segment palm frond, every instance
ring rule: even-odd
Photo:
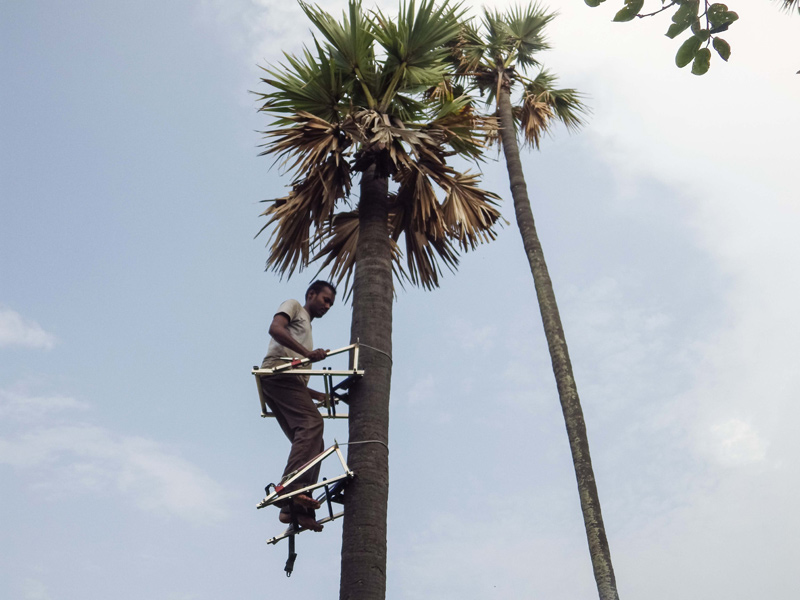
[[[441,151],[434,147],[421,147],[415,149],[416,159],[400,167],[394,177],[399,184],[396,199],[397,211],[403,218],[400,222],[401,230],[420,231],[433,238],[443,238],[448,233],[441,211],[441,207],[435,191],[432,184],[434,171],[446,168],[440,155]]]
[[[522,106],[514,107],[515,130],[518,124],[523,136],[523,144],[527,144],[535,148],[539,149],[542,136],[547,132],[554,114],[552,107],[546,102],[539,100],[535,95],[525,95]]]
[[[380,109],[386,111],[391,104],[394,96],[399,90],[420,91],[441,81],[449,71],[450,44],[456,40],[460,30],[460,20],[466,12],[461,3],[449,4],[445,2],[437,7],[434,0],[422,0],[417,8],[415,0],[404,0],[401,5],[399,17],[395,20],[387,17],[379,9],[375,11],[375,38],[384,50],[386,58],[383,62],[383,82]]]
[[[424,130],[429,131],[439,131],[448,145],[457,153],[478,160],[482,160],[483,150],[487,147],[489,138],[497,128],[497,119],[480,115],[474,110],[472,98],[463,94],[454,98],[451,89],[449,93],[443,93],[434,98],[436,111],[431,120]]]
[[[318,231],[315,247],[320,247],[310,262],[322,261],[317,274],[330,267],[330,279],[334,281],[338,288],[346,291],[345,300],[353,293],[350,283],[355,269],[359,227],[358,210],[337,213],[332,217],[326,227]],[[409,279],[402,266],[402,254],[394,238],[391,238],[392,268],[395,278],[399,281]],[[391,225],[387,222],[387,227],[391,232]]]
[[[351,180],[349,163],[337,160],[332,156],[315,168],[304,178],[296,182],[288,196],[273,201],[272,206],[261,214],[270,218],[257,235],[273,225],[275,226],[270,237],[267,267],[290,277],[296,269],[303,270],[309,263],[309,256],[313,245],[312,226],[318,231],[323,229],[325,223],[330,220],[338,200],[346,197],[350,193]]]
[[[273,88],[270,92],[257,94],[264,103],[259,111],[277,114],[276,124],[285,126],[292,123],[282,115],[294,115],[300,112],[306,112],[330,122],[337,122],[340,118],[341,103],[344,97],[350,93],[352,85],[345,81],[336,66],[330,53],[325,51],[315,40],[316,56],[305,47],[301,59],[285,54],[287,64],[279,64],[279,68],[271,67],[261,68],[271,76],[260,80]]]
[[[376,107],[376,102],[380,72],[377,68],[373,46],[374,40],[374,25],[362,9],[360,0],[349,0],[347,11],[343,13],[341,22],[337,22],[330,14],[318,7],[299,0],[300,6],[317,29],[327,41],[326,48],[343,75],[357,82],[359,91],[364,95],[365,103],[372,108]]]
[[[503,22],[507,28],[509,36],[509,42],[514,45],[516,54],[514,60],[522,69],[539,64],[535,57],[536,53],[548,49],[549,45],[544,36],[544,27],[555,18],[556,14],[547,12],[545,8],[535,3],[524,7],[518,6],[511,8],[503,18]]]
[[[403,278],[412,284],[430,290],[440,286],[439,279],[443,272],[442,266],[447,267],[450,272],[455,272],[458,265],[458,251],[448,236],[436,236],[427,231],[414,229],[407,216],[408,206],[398,205],[390,215],[393,239],[398,239],[402,236],[405,247],[408,272],[402,271]]]
[[[495,227],[500,220],[500,213],[497,207],[501,198],[495,194],[478,187],[478,176],[469,172],[465,173],[454,172],[449,174],[447,180],[438,182],[447,192],[445,200],[442,206],[443,215],[451,236],[457,240],[463,250],[473,249],[481,243],[492,241],[496,238]]]
[[[445,163],[444,152],[438,147],[423,146],[414,149],[416,160],[405,169],[400,169],[395,177],[400,185],[397,195],[397,203],[405,212],[404,228],[425,233],[431,240],[454,239],[465,250],[474,248],[480,243],[495,238],[494,228],[500,217],[500,211],[496,208],[499,198],[496,194],[479,188],[477,174],[459,173]],[[434,183],[445,192],[444,200],[440,203],[433,188]]]
[[[487,51],[487,46],[482,39],[479,30],[470,22],[462,23],[462,28],[456,41],[450,50],[457,60],[456,76],[459,80],[465,77],[470,77],[473,72],[477,70],[484,60],[485,54]]]
[[[291,277],[296,269],[302,270],[308,263],[310,246],[310,231],[312,222],[310,204],[311,199],[309,195],[303,194],[297,194],[294,189],[287,197],[274,200],[272,206],[261,215],[268,216],[269,220],[256,235],[256,237],[270,226],[276,224],[269,241],[269,248],[266,268]]]
[[[506,24],[504,21],[503,14],[498,11],[485,8],[482,20],[483,32],[482,40],[484,48],[484,53],[485,59],[483,63],[485,67],[494,70],[499,66],[502,66],[507,63],[509,57],[513,52],[513,46],[510,40],[510,33]]]
[[[326,161],[330,156],[338,166],[346,164],[343,154],[353,143],[340,127],[307,112],[300,112],[285,120],[294,124],[291,127],[266,131],[261,133],[272,140],[260,146],[267,148],[259,156],[273,154],[284,158],[284,166],[286,170],[306,174]],[[289,162],[293,157],[295,162]]]
[[[570,130],[576,130],[585,124],[585,116],[589,111],[588,107],[582,101],[583,96],[574,89],[556,89],[557,78],[544,69],[534,79],[527,82],[523,92],[522,105],[515,110],[515,120],[519,119],[524,142],[538,149],[543,134],[550,130],[552,120],[557,120],[561,122]]]

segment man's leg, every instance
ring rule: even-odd
[[[323,432],[324,422],[310,395],[304,382],[296,376],[261,377],[261,385],[266,401],[292,445],[285,470],[284,476],[300,469],[324,450]],[[319,506],[310,494],[295,496],[295,506],[301,526],[316,530],[322,529],[316,523],[313,509]],[[316,483],[318,479],[321,465],[317,464],[292,483],[286,487],[288,492]],[[281,522],[290,522],[290,506],[284,506],[281,511]]]

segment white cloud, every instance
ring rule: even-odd
[[[460,350],[473,350],[478,349],[482,352],[490,352],[494,347],[498,332],[496,326],[480,323],[476,324],[461,318],[451,318],[448,323],[450,339],[455,342]]]
[[[19,346],[31,348],[53,349],[57,339],[51,334],[45,331],[38,323],[24,318],[17,312],[8,308],[0,306],[0,347],[9,346]]]
[[[88,493],[97,495],[118,494],[143,510],[176,516],[194,522],[223,519],[227,517],[227,492],[200,468],[163,444],[151,439],[118,433],[103,427],[61,417],[61,424],[48,421],[48,408],[71,409],[85,409],[87,405],[68,398],[24,397],[18,393],[0,390],[0,414],[17,430],[10,434],[0,436],[0,465],[5,464],[30,476],[34,486],[52,496]],[[31,426],[30,417],[43,408],[36,426]]]
[[[428,404],[435,399],[435,380],[432,374],[429,374],[424,377],[416,380],[409,390],[407,395],[409,404],[413,405]]]
[[[594,585],[591,575],[591,566],[579,520],[569,536],[553,534],[530,508],[532,494],[526,497],[510,496],[495,506],[494,497],[469,511],[464,505],[432,513],[424,512],[417,516],[418,526],[408,530],[406,542],[392,564],[392,583],[403,598],[415,599],[432,598],[442,599],[539,597],[544,598],[591,597]],[[566,507],[573,508],[571,501],[559,506],[559,511]],[[553,513],[546,511],[552,519]]]
[[[712,426],[710,432],[716,456],[720,463],[726,466],[736,466],[749,464],[762,461],[766,456],[767,445],[750,424],[738,419],[732,419]]]
[[[23,581],[22,584],[23,598],[26,600],[50,600],[52,597],[46,587],[41,581],[29,578]]]
[[[11,419],[20,419],[24,420],[37,419],[58,412],[72,410],[82,410],[88,408],[87,404],[66,396],[33,396],[16,391],[0,389],[0,417]]]

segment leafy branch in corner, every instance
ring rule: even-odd
[[[626,22],[638,18],[652,17],[674,8],[672,22],[666,33],[667,37],[674,39],[688,30],[691,35],[683,41],[676,54],[675,60],[677,67],[682,68],[692,63],[691,72],[696,75],[703,75],[709,70],[712,55],[711,47],[726,63],[732,54],[730,44],[718,35],[726,31],[739,17],[737,13],[728,9],[727,5],[720,3],[713,3],[708,0],[661,0],[661,8],[647,13],[642,13],[646,0],[626,0],[623,8],[616,13],[613,22]],[[591,7],[599,6],[604,0],[583,0]],[[782,0],[789,6],[797,0]]]

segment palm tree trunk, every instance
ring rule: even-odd
[[[577,480],[580,500],[594,573],[600,600],[618,600],[615,578],[590,456],[588,439],[584,419],[553,288],[536,230],[525,183],[513,121],[510,93],[507,85],[502,85],[498,95],[502,144],[507,166],[518,225],[533,277],[567,431]]]
[[[359,340],[363,344],[359,359],[366,373],[350,392],[348,464],[356,475],[346,492],[340,587],[340,600],[381,600],[385,598],[386,578],[386,550],[388,483],[388,434],[389,402],[392,364],[391,347],[393,292],[391,250],[388,232],[388,179],[376,175],[374,165],[362,174],[359,208],[359,230],[354,281],[351,341]]]

